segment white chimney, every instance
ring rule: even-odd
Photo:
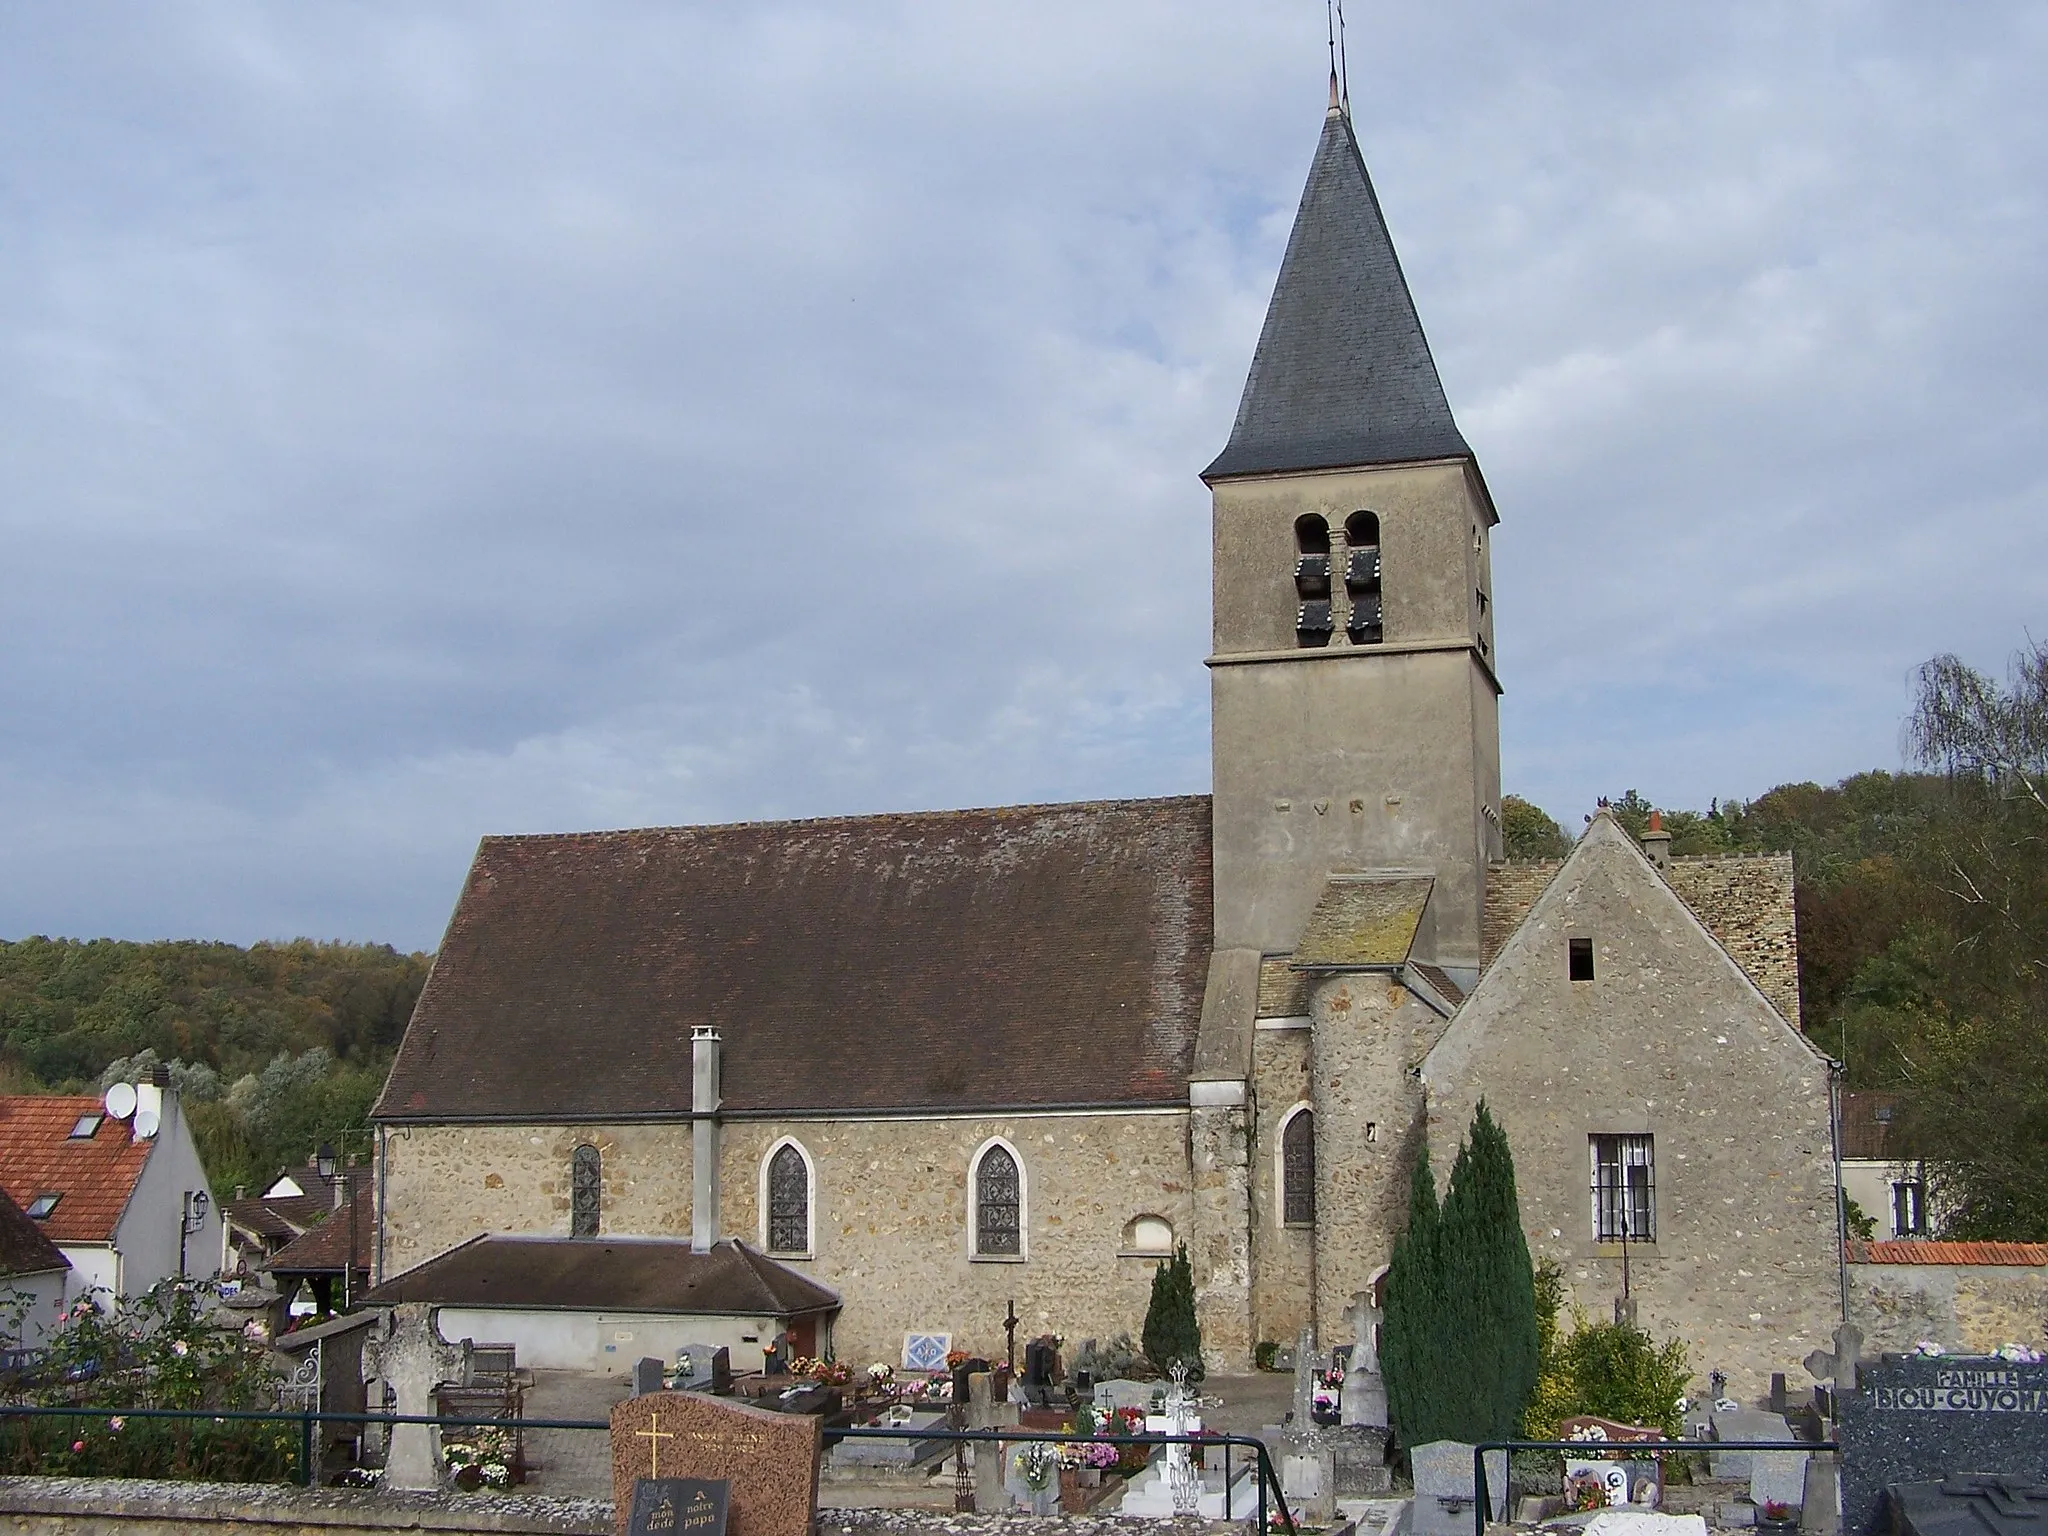
[[[692,1251],[699,1253],[709,1252],[719,1238],[719,1175],[720,1139],[717,1112],[720,1104],[721,1036],[715,1027],[695,1027],[692,1036],[693,1078],[692,1115],[693,1198],[692,1203]]]

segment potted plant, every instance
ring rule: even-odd
[[[1767,1536],[1787,1536],[1800,1528],[1800,1512],[1797,1507],[1786,1502],[1773,1500],[1765,1502],[1758,1510],[1756,1529]]]

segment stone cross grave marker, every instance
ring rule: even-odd
[[[439,1335],[435,1317],[436,1308],[430,1303],[399,1303],[383,1320],[381,1333],[364,1343],[361,1368],[364,1380],[380,1379],[391,1387],[397,1414],[429,1416],[436,1412],[436,1389],[444,1382],[461,1381],[466,1374],[472,1341],[449,1342]],[[438,1425],[402,1424],[392,1426],[382,1487],[406,1490],[434,1490],[442,1486],[441,1450]]]
[[[615,1531],[626,1536],[641,1480],[694,1479],[727,1484],[726,1536],[808,1536],[815,1518],[822,1444],[821,1422],[816,1416],[772,1413],[694,1392],[656,1392],[630,1398],[612,1408],[610,1432]]]
[[[1841,1392],[1837,1405],[1842,1461],[1842,1536],[1862,1536],[1887,1527],[1882,1494],[1887,1485],[1978,1473],[2011,1474],[2038,1480],[2048,1460],[2048,1364],[2017,1362],[1994,1357],[1887,1355],[1879,1362],[1860,1365],[1857,1390]]]
[[[1369,1290],[1356,1293],[1349,1313],[1356,1334],[1350,1361],[1340,1389],[1340,1423],[1347,1428],[1385,1431],[1390,1424],[1387,1394],[1378,1359],[1378,1332],[1382,1314]]]
[[[1804,1358],[1803,1364],[1816,1381],[1831,1381],[1839,1393],[1853,1392],[1857,1385],[1859,1355],[1863,1342],[1862,1331],[1846,1321],[1836,1328],[1833,1336],[1835,1347],[1833,1354],[1817,1349]]]

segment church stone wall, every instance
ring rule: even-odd
[[[1282,1221],[1279,1156],[1281,1125],[1290,1109],[1311,1099],[1311,1030],[1306,1026],[1278,1028],[1263,1020],[1254,1037],[1254,1099],[1256,1112],[1250,1209],[1253,1265],[1251,1327],[1257,1341],[1292,1343],[1311,1320],[1310,1299],[1314,1269],[1314,1231],[1287,1227]]]
[[[1404,1227],[1408,1186],[1420,1140],[1422,1094],[1413,1073],[1444,1026],[1444,1019],[1388,976],[1368,973],[1328,977],[1317,987],[1313,998],[1315,1099],[1318,1107],[1315,1307],[1319,1341],[1343,1342],[1343,1320],[1355,1294],[1367,1290],[1391,1258],[1393,1235]]]
[[[1253,1341],[1250,1328],[1251,1254],[1250,1207],[1253,1157],[1251,1111],[1248,1106],[1194,1108],[1189,1118],[1195,1223],[1190,1246],[1206,1365],[1213,1371],[1244,1371],[1250,1367]]]
[[[906,1331],[951,1331],[960,1347],[999,1356],[1006,1302],[1016,1301],[1020,1341],[1050,1329],[1069,1341],[1141,1329],[1158,1257],[1125,1253],[1126,1227],[1137,1215],[1163,1216],[1182,1240],[1193,1232],[1188,1115],[1184,1112],[852,1121],[726,1122],[721,1135],[722,1235],[761,1245],[760,1166],[769,1149],[786,1134],[801,1143],[815,1168],[814,1255],[789,1262],[848,1298],[833,1337],[841,1359],[898,1361]],[[438,1126],[395,1130],[386,1141],[385,1274],[398,1274],[482,1232],[569,1233],[569,1162],[577,1144],[592,1142],[604,1153],[603,1232],[687,1237],[691,1230],[690,1126],[673,1124],[603,1126]],[[1006,1139],[1023,1163],[1027,1193],[1027,1256],[1023,1262],[973,1260],[968,1253],[968,1168],[974,1155],[992,1136]]]
[[[690,1235],[691,1169],[689,1126],[685,1124],[628,1125],[453,1125],[395,1127],[384,1140],[383,1276],[395,1276],[483,1232],[570,1235],[570,1161],[577,1145],[597,1145],[603,1158],[601,1231],[686,1236]]]
[[[1073,1349],[1083,1338],[1141,1331],[1157,1257],[1121,1257],[1126,1225],[1137,1215],[1163,1215],[1184,1240],[1192,1225],[1187,1113],[1170,1113],[900,1120],[731,1122],[723,1128],[723,1233],[759,1243],[759,1166],[770,1148],[785,1134],[802,1144],[816,1168],[815,1258],[788,1262],[848,1298],[833,1334],[839,1359],[898,1363],[906,1331],[952,1332],[957,1347],[1001,1358],[1006,1302],[1016,1302],[1019,1345],[1039,1332],[1057,1331]],[[992,1136],[1014,1147],[1025,1173],[1028,1234],[1023,1262],[976,1260],[968,1256],[969,1161]]]

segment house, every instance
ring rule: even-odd
[[[1563,1264],[1576,1299],[1596,1313],[1626,1292],[1642,1323],[1755,1397],[1823,1338],[1839,1299],[1826,1062],[1799,1033],[1790,859],[1674,861],[1660,833],[1641,848],[1605,815],[1562,863],[1513,865],[1502,856],[1491,492],[1453,416],[1347,113],[1332,96],[1228,443],[1202,475],[1212,498],[1212,792],[1205,795],[483,840],[378,1105],[377,1292],[459,1304],[448,1276],[506,1252],[547,1258],[532,1295],[565,1306],[645,1242],[700,1259],[735,1241],[841,1300],[830,1338],[842,1357],[897,1359],[920,1334],[994,1354],[1012,1301],[1026,1330],[1082,1339],[1138,1329],[1160,1258],[1187,1245],[1211,1367],[1246,1370],[1260,1341],[1337,1336],[1353,1298],[1380,1284],[1424,1144],[1444,1171],[1479,1098],[1509,1126],[1532,1249]]]
[[[1928,1238],[1932,1229],[1928,1206],[1926,1173],[1921,1161],[1888,1153],[1894,1119],[1900,1107],[1899,1094],[1877,1091],[1842,1092],[1840,1108],[1841,1180],[1845,1199],[1855,1202],[1851,1217],[1859,1214],[1873,1223],[1874,1237],[1882,1242]]]
[[[157,1083],[143,1110],[135,1109],[131,1089],[130,1114],[116,1118],[101,1099],[78,1096],[0,1096],[0,1186],[67,1259],[66,1300],[91,1291],[113,1298],[138,1295],[166,1276],[210,1277],[218,1271],[223,1234],[203,1167],[174,1090]]]
[[[267,1268],[271,1258],[280,1250],[328,1219],[353,1192],[360,1193],[368,1186],[370,1171],[366,1166],[338,1170],[333,1178],[322,1176],[316,1166],[280,1170],[257,1197],[248,1197],[238,1190],[236,1198],[223,1203],[224,1250],[220,1271],[225,1275],[244,1275]]]
[[[374,1218],[369,1212],[367,1187],[339,1208],[323,1212],[315,1225],[265,1258],[260,1267],[278,1294],[289,1302],[305,1289],[320,1312],[340,1311],[354,1304],[369,1283]]]
[[[687,1347],[727,1348],[734,1370],[756,1368],[780,1339],[794,1356],[831,1354],[831,1324],[841,1305],[838,1294],[734,1239],[722,1240],[701,1253],[685,1240],[619,1237],[595,1240],[483,1234],[387,1282],[363,1297],[373,1307],[416,1301],[436,1304],[442,1336],[513,1344],[522,1367],[614,1372],[629,1370],[637,1359],[650,1356],[672,1361]]]
[[[38,1346],[47,1335],[65,1305],[65,1284],[71,1265],[39,1225],[10,1198],[0,1192],[0,1357],[9,1351]]]

